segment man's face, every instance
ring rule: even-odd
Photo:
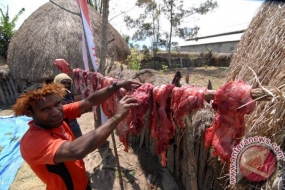
[[[60,83],[63,85],[64,85],[65,88],[70,91],[71,89],[71,80],[67,79],[63,79],[63,81],[62,79]]]
[[[44,99],[42,99],[34,104],[32,107],[33,113],[32,111],[32,116],[35,123],[37,125],[41,127],[48,128],[55,128],[61,126],[63,122],[63,117],[64,117],[62,104],[60,99],[59,99],[55,96],[52,94],[47,94]]]

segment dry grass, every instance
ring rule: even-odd
[[[285,136],[284,132],[285,120],[285,52],[284,46],[285,40],[285,15],[284,2],[274,2],[266,1],[253,19],[249,27],[243,36],[232,59],[230,67],[230,74],[227,80],[234,79],[232,80],[241,79],[246,81],[254,87],[252,88],[262,88],[267,92],[267,87],[276,87],[278,91],[273,97],[271,101],[257,102],[254,112],[248,117],[246,125],[247,127],[246,137],[255,136],[264,136],[270,138],[272,142],[276,142],[280,147],[284,149]],[[274,176],[266,184],[267,186],[272,187]]]
[[[9,46],[7,62],[11,71],[12,75],[15,79],[26,79],[32,81],[40,81],[53,78],[60,71],[54,66],[53,61],[58,58],[62,58],[66,60],[70,63],[71,68],[84,68],[82,57],[82,32],[83,30],[82,23],[76,1],[54,0],[45,4],[38,9],[27,19],[25,21],[14,36]],[[107,40],[116,39],[109,44],[107,52],[109,56],[113,56],[114,60],[118,60],[122,61],[126,59],[130,52],[126,42],[116,30],[109,24],[108,27]],[[93,8],[89,8],[94,39],[96,46],[96,52],[98,57],[100,54],[101,40],[102,20],[101,16]]]

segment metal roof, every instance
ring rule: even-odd
[[[240,33],[236,34],[233,34],[220,36],[205,38],[197,40],[186,41],[179,44],[181,45],[178,46],[192,46],[205,44],[209,44],[223,42],[227,42],[240,41],[241,37],[243,34],[244,33]]]

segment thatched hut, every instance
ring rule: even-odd
[[[277,89],[278,93],[274,94],[274,98],[270,101],[263,101],[256,103],[256,107],[254,112],[249,117],[246,124],[247,128],[246,137],[255,136],[264,136],[268,138],[273,142],[277,143],[284,152],[285,148],[285,134],[284,132],[285,120],[285,51],[284,47],[285,41],[285,22],[284,18],[285,14],[285,2],[276,2],[266,1],[262,6],[259,11],[253,19],[249,27],[243,35],[231,62],[229,80],[241,79],[254,86],[252,88],[262,88],[269,93],[266,89],[273,87]],[[266,186],[274,189],[278,189],[277,187],[283,175],[280,175],[282,163],[278,166],[274,175],[266,182]],[[251,184],[252,187],[257,186],[255,187],[265,186],[264,182],[263,184]],[[246,185],[241,184],[245,190]]]
[[[47,3],[42,6],[26,19],[12,39],[8,51],[8,56],[7,61],[12,74],[15,79],[19,79],[33,81],[41,81],[53,78],[60,71],[53,65],[53,61],[58,58],[62,58],[66,60],[70,63],[71,68],[84,68],[82,57],[82,36],[83,28],[79,9],[75,1],[71,0],[55,0]],[[130,53],[129,49],[125,41],[117,31],[109,24],[107,36],[108,41],[114,39],[108,46],[107,54],[115,60],[120,61],[125,60]],[[98,13],[91,7],[89,7],[90,17],[92,23],[93,34],[98,56],[100,55],[102,21],[102,19],[99,13]]]

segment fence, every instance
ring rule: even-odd
[[[227,67],[229,66],[232,55],[233,54],[218,53],[214,53],[210,52],[206,54],[204,53],[198,54],[189,54],[188,56],[182,55],[181,56],[177,55],[171,58],[171,67],[169,68],[174,68],[195,67],[212,66],[223,67]],[[147,59],[142,60],[141,65],[141,69],[145,69],[148,68],[158,70],[163,69],[164,65],[169,67],[168,60],[168,59],[165,55],[163,56],[159,56]]]

